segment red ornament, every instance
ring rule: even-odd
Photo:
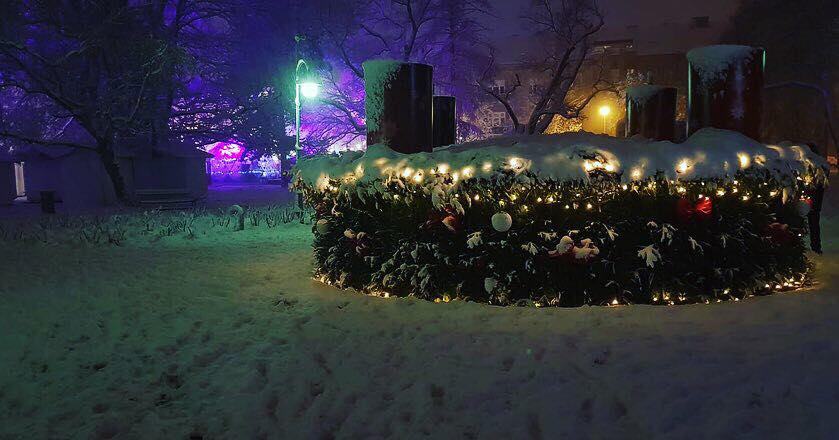
[[[794,240],[794,236],[793,232],[789,230],[789,225],[776,222],[768,225],[766,231],[767,236],[775,243],[779,245],[785,245],[790,243]]]
[[[451,232],[458,232],[461,228],[461,219],[457,212],[450,206],[448,206],[441,212],[434,210],[429,211],[428,220],[420,227],[423,229],[434,229],[438,228],[442,225]]]
[[[457,232],[460,228],[460,222],[458,218],[454,215],[450,214],[443,218],[442,223],[449,231],[453,232]]]

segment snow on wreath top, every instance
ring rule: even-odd
[[[805,146],[787,144],[764,145],[736,132],[704,127],[681,144],[633,138],[623,139],[581,132],[552,135],[517,135],[442,147],[428,153],[401,154],[382,144],[371,145],[366,151],[304,158],[295,169],[295,183],[297,187],[309,187],[325,191],[364,184],[368,191],[378,191],[382,186],[374,184],[396,180],[419,184],[432,184],[437,192],[449,192],[464,180],[489,177],[502,172],[511,172],[525,180],[528,173],[545,180],[570,181],[588,181],[592,172],[598,171],[616,176],[623,182],[645,180],[656,176],[674,180],[693,180],[713,178],[734,179],[738,173],[761,175],[766,172],[781,182],[799,178],[808,183],[826,183],[829,167],[826,161]],[[439,185],[438,175],[448,175],[449,185]]]

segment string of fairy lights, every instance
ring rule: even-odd
[[[569,180],[542,179],[529,171],[530,161],[512,156],[499,168],[489,161],[468,165],[455,169],[446,163],[440,163],[425,169],[391,166],[386,159],[379,159],[376,164],[380,171],[380,177],[362,181],[365,171],[360,163],[353,171],[335,179],[324,174],[311,186],[298,179],[294,185],[312,203],[343,198],[362,204],[367,202],[357,194],[368,189],[394,204],[410,204],[436,196],[442,205],[459,207],[464,210],[480,206],[484,209],[508,211],[518,216],[526,216],[543,210],[574,211],[599,211],[606,203],[621,196],[632,195],[651,197],[672,196],[686,200],[748,204],[778,202],[807,204],[806,188],[819,178],[817,169],[808,169],[807,173],[793,173],[782,181],[764,169],[749,169],[754,163],[763,164],[764,157],[738,154],[739,169],[731,176],[708,178],[690,178],[688,171],[695,165],[688,159],[683,159],[674,164],[674,171],[686,178],[666,179],[663,172],[647,177],[640,168],[628,169],[630,180],[622,181],[623,173],[609,161],[594,159],[581,161],[587,179]],[[802,273],[763,285],[765,292],[795,290],[808,285],[808,274]],[[653,304],[675,305],[697,301],[677,293],[659,292],[650,297]],[[730,300],[739,301],[740,297],[731,295],[726,288],[722,295],[709,296],[700,301],[705,303],[720,302],[728,295]],[[365,293],[386,298],[395,296],[371,285]],[[458,299],[442,292],[434,301],[443,303]],[[629,303],[624,299],[615,298],[604,305],[615,306]],[[327,284],[333,283],[326,275],[319,275],[315,279]],[[553,305],[548,301],[536,301],[531,304],[538,307]]]

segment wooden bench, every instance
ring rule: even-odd
[[[138,200],[141,205],[155,205],[165,209],[175,209],[187,207],[194,207],[200,199],[191,195],[189,189],[152,189],[136,190],[135,194]]]

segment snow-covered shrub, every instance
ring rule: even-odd
[[[799,205],[809,187],[825,182],[823,163],[800,147],[770,147],[746,143],[732,133],[737,145],[733,151],[722,141],[709,153],[694,148],[691,155],[671,144],[677,151],[649,148],[647,155],[630,156],[613,140],[611,148],[597,147],[598,136],[580,135],[545,137],[537,142],[555,144],[550,160],[528,154],[527,139],[502,149],[458,147],[410,156],[373,149],[372,157],[322,158],[302,163],[295,183],[316,211],[315,246],[316,276],[327,282],[371,292],[415,296],[427,299],[458,297],[496,304],[576,305],[591,304],[638,303],[664,304],[735,299],[805,282],[809,267],[802,238],[807,229]],[[651,164],[671,163],[672,170],[646,168],[643,175],[633,174],[634,160]],[[723,169],[726,165],[711,162],[732,160],[729,173],[707,171],[703,176],[690,171]],[[626,141],[627,148],[643,152],[636,141]],[[513,226],[504,220],[509,213]]]

